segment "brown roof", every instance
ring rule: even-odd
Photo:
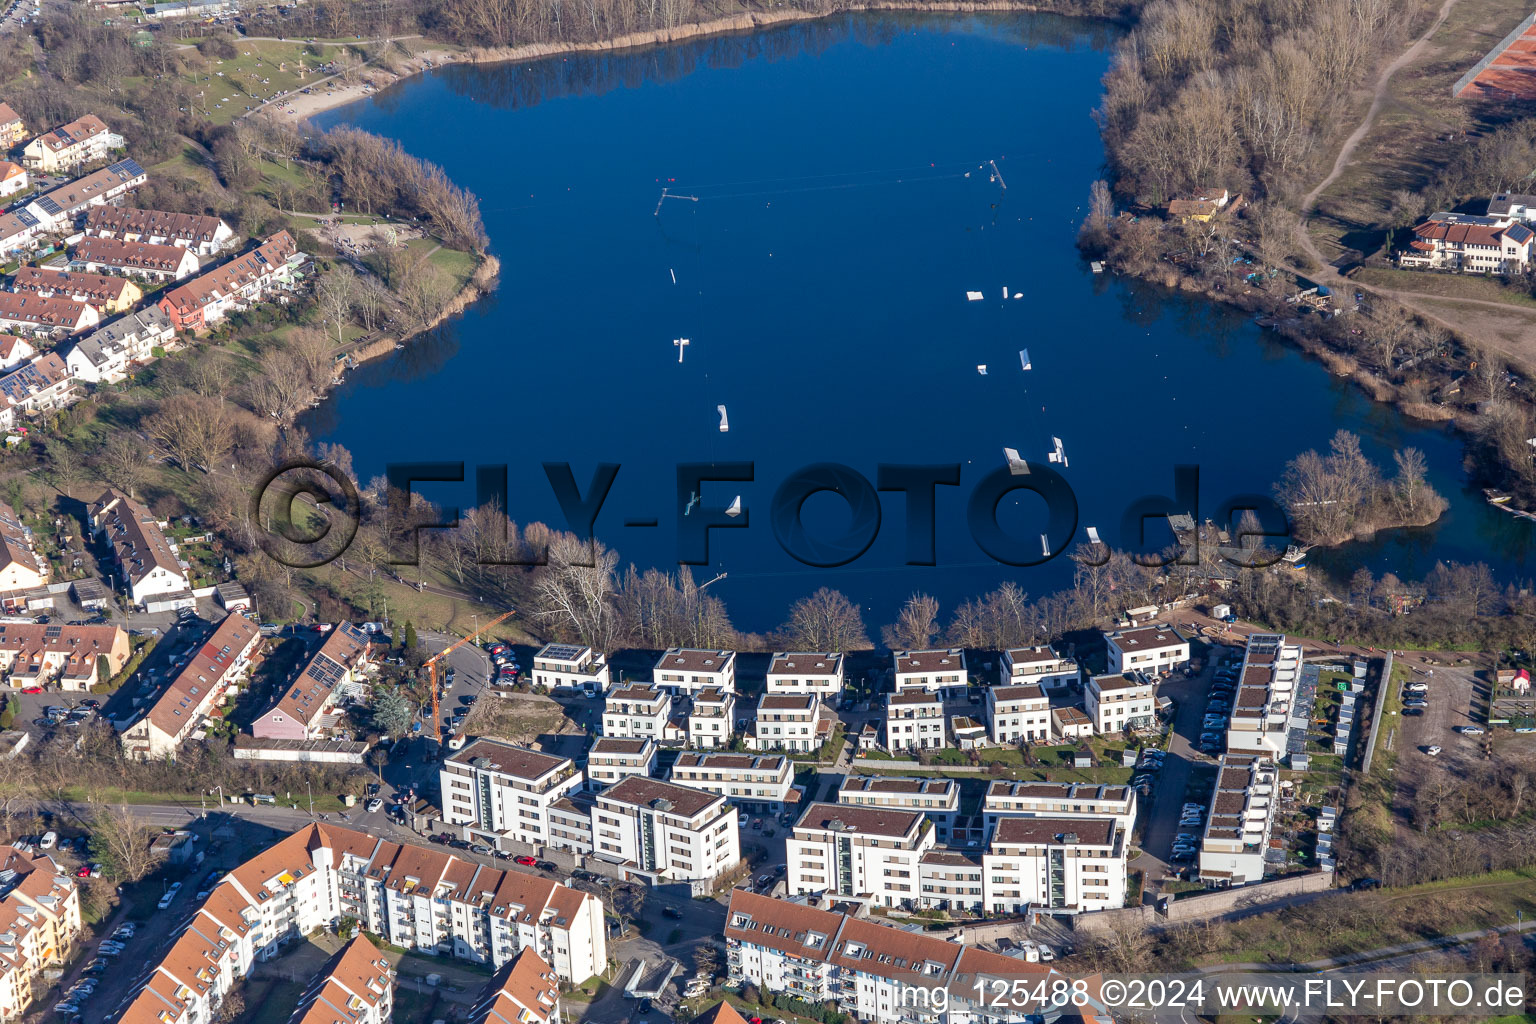
[[[957,648],[946,650],[903,651],[894,654],[895,671],[899,673],[930,672],[957,670],[962,672],[965,668],[965,657],[963,651]]]
[[[724,771],[755,770],[781,772],[787,759],[782,755],[771,754],[701,753],[686,752],[679,755],[674,768],[718,769]]]
[[[322,714],[329,705],[331,694],[344,675],[366,660],[369,641],[367,635],[348,621],[337,625],[301,671],[288,684],[283,695],[264,715],[279,712],[307,725]]]
[[[667,650],[656,663],[654,671],[669,670],[687,672],[720,672],[730,665],[735,656],[735,652],[726,650],[709,650],[673,648]]]
[[[546,754],[526,748],[487,739],[480,739],[471,743],[447,759],[451,762],[475,767],[474,762],[481,759],[490,762],[485,768],[529,782],[536,781],[570,763],[569,759]]]
[[[196,310],[219,298],[238,292],[247,285],[270,277],[298,251],[295,241],[285,229],[272,236],[256,249],[236,257],[165,293],[163,299],[183,314]]]
[[[142,580],[158,567],[177,575],[186,576],[162,531],[155,516],[143,506],[116,489],[110,488],[90,508],[90,520],[95,527],[103,531],[123,569],[134,583]]]
[[[947,795],[956,788],[957,784],[954,779],[934,779],[879,776],[861,776],[851,775],[844,778],[838,792],[893,793],[916,795],[934,793]]]
[[[653,742],[649,739],[641,738],[637,739],[610,737],[597,737],[589,751],[589,754],[640,754]]]
[[[690,1024],[746,1024],[744,1018],[727,1002],[723,1000],[717,1004],[694,1017]]]
[[[499,970],[486,985],[468,1015],[469,1024],[542,1024],[555,1014],[559,998],[559,983],[555,972],[532,947],[525,947]]]
[[[768,672],[769,676],[793,673],[819,675],[833,675],[842,671],[843,654],[833,652],[779,652],[773,654]]]
[[[173,679],[148,712],[150,722],[163,733],[179,739],[199,720],[201,708],[214,693],[226,685],[228,672],[245,652],[260,642],[257,624],[240,614],[230,614],[223,619],[208,638],[193,654],[187,664]]]
[[[1036,683],[1018,685],[993,687],[991,691],[996,702],[1045,699],[1045,695],[1042,688]]]
[[[219,217],[103,205],[94,207],[87,213],[84,230],[89,236],[105,233],[175,238],[190,244],[206,244],[214,242],[222,222]]]
[[[1176,629],[1164,626],[1150,626],[1141,628],[1119,631],[1106,635],[1106,641],[1111,642],[1122,652],[1174,646],[1188,642]]]
[[[45,293],[82,297],[80,301],[102,304],[119,301],[132,283],[124,277],[56,270],[23,265],[14,272],[12,283],[15,292],[36,294]]]
[[[645,703],[653,703],[666,696],[662,691],[650,685],[638,684],[631,684],[611,692],[607,698],[607,702],[622,701]]]
[[[804,711],[814,709],[817,705],[817,700],[813,694],[764,694],[760,699],[758,705],[759,710],[799,710]]]
[[[180,246],[123,240],[111,237],[85,237],[75,244],[73,258],[80,262],[136,270],[175,273],[179,268],[190,250]]]
[[[60,327],[76,329],[87,314],[87,304],[65,298],[40,296],[28,293],[0,292],[0,319],[27,324],[45,330]]]
[[[871,807],[818,802],[810,804],[794,827],[798,829],[810,829],[839,832],[855,832],[865,835],[900,838],[914,833],[925,816],[920,813],[891,808]]]
[[[942,699],[938,693],[918,689],[904,691],[900,693],[888,694],[886,698],[887,705],[925,705],[942,704]]]
[[[1034,646],[1010,649],[1006,652],[1013,664],[1018,665],[1064,660],[1051,646]]]
[[[1081,710],[1075,707],[1066,706],[1052,708],[1052,716],[1058,724],[1065,726],[1079,726],[1085,724],[1091,724],[1091,719]]]
[[[44,147],[56,153],[105,133],[109,130],[103,121],[95,114],[87,114],[76,120],[63,125],[39,137],[36,141]]]
[[[1501,237],[1507,228],[1475,223],[1436,221],[1432,219],[1414,228],[1414,234],[1419,238],[1435,240],[1456,244],[1497,247],[1501,246]]]
[[[685,818],[692,818],[717,803],[723,803],[723,797],[706,791],[643,776],[634,775],[621,780],[598,795],[599,802],[608,801],[665,811]],[[657,806],[657,801],[667,801],[671,807],[665,808]]]
[[[1052,845],[1067,842],[1061,837],[1075,834],[1078,838],[1075,845],[1110,846],[1113,840],[1115,822],[1108,818],[1001,817],[998,822],[992,841],[994,847],[1001,845]]]
[[[1025,798],[1075,800],[1105,800],[1124,801],[1129,795],[1129,787],[1124,786],[1084,783],[994,780],[989,785],[986,795],[1011,796]]]
[[[355,996],[369,1006],[378,1006],[388,995],[393,986],[393,972],[388,961],[366,937],[359,935],[344,946],[319,970],[299,999],[289,1019],[290,1024],[338,1024],[356,1019],[358,1013],[348,1006]]]
[[[1092,684],[1101,692],[1110,692],[1129,689],[1148,688],[1153,684],[1132,679],[1122,674],[1108,674],[1092,677]]]
[[[0,126],[9,126],[21,122],[21,118],[8,103],[0,102]]]

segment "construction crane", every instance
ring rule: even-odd
[[[426,660],[423,665],[427,672],[432,704],[433,735],[441,746],[443,728],[440,717],[439,692],[437,677],[437,662],[461,647],[477,641],[481,633],[515,614],[515,610],[510,610],[486,622],[485,628],[462,638]]]

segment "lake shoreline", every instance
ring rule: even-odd
[[[818,20],[845,14],[910,11],[958,14],[981,13],[1050,13],[1115,21],[1111,18],[1059,10],[1058,5],[1020,0],[863,0],[824,11],[776,11],[752,12],[664,29],[637,32],[591,42],[533,43],[510,47],[474,47],[466,49],[431,49],[420,52],[399,72],[376,71],[363,73],[363,82],[318,94],[296,94],[277,107],[279,118],[299,122],[357,101],[431,70],[450,64],[488,65],[592,53],[617,53],[714,36],[756,32],[777,26]]]

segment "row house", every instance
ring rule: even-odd
[[[1228,752],[1264,755],[1277,761],[1288,755],[1291,708],[1295,700],[1303,665],[1302,649],[1281,634],[1255,633],[1248,636],[1226,731]]]
[[[451,825],[468,825],[533,847],[551,844],[549,809],[552,804],[582,787],[584,777],[571,760],[487,739],[479,739],[455,753],[444,761],[440,776],[444,821]]]
[[[1434,214],[1413,229],[1413,238],[1408,249],[1397,253],[1398,265],[1405,269],[1431,269],[1473,273],[1519,274],[1529,267],[1532,256],[1532,243],[1536,236],[1531,227],[1513,218],[1469,215],[1441,211]]]
[[[783,755],[684,752],[680,755],[668,775],[671,782],[717,794],[748,813],[778,815],[799,799],[799,792],[794,788],[792,762]]]
[[[75,244],[71,257],[71,266],[81,271],[91,273],[108,273],[160,282],[180,280],[196,273],[201,265],[198,256],[189,248],[172,245],[125,241],[116,238],[98,237],[85,237]]]
[[[28,134],[24,121],[8,103],[0,102],[0,149],[9,150],[25,141]]]
[[[0,426],[8,428],[15,427],[21,418],[44,414],[67,407],[77,399],[77,384],[69,372],[67,364],[56,352],[48,352],[0,377]]]
[[[143,506],[114,488],[108,488],[87,510],[94,534],[111,548],[118,580],[137,606],[148,612],[196,607],[191,584],[176,547],[165,535],[158,519]]]
[[[736,655],[734,651],[670,648],[663,653],[653,668],[653,685],[676,695],[691,694],[710,688],[730,692],[734,691]]]
[[[597,794],[591,820],[595,855],[621,863],[653,879],[677,882],[708,882],[738,867],[740,858],[738,810],[719,794],[656,779],[631,776]]]
[[[837,798],[839,804],[864,807],[891,808],[923,814],[935,824],[938,843],[950,842],[952,828],[959,811],[959,785],[954,779],[848,775],[839,787]]]
[[[603,736],[595,739],[587,755],[585,770],[587,786],[595,792],[631,775],[650,776],[655,773],[658,746],[652,738],[623,738]]]
[[[25,611],[27,600],[46,584],[51,574],[51,568],[46,558],[38,554],[34,547],[32,531],[13,516],[9,509],[0,510],[0,606],[9,611]]]
[[[1262,881],[1279,797],[1278,773],[1273,760],[1262,755],[1229,752],[1220,759],[1209,813],[1201,839],[1198,862],[1200,879],[1205,885],[1227,887]]]
[[[165,293],[158,302],[178,331],[193,332],[204,330],[225,318],[229,313],[243,309],[266,298],[273,290],[287,286],[293,281],[296,269],[303,259],[292,236],[285,230],[276,233],[255,249],[234,258]]]
[[[915,689],[939,693],[951,698],[964,697],[968,683],[965,654],[961,648],[943,650],[899,651],[894,653],[894,687],[896,694]]]
[[[985,827],[990,833],[1002,819],[1009,817],[1040,817],[1063,819],[1086,817],[1112,819],[1120,830],[1128,834],[1133,831],[1137,810],[1136,790],[1128,786],[1087,783],[992,780],[986,790],[981,809]]]
[[[65,298],[94,306],[102,313],[112,314],[130,310],[142,300],[143,292],[135,283],[123,277],[55,270],[31,266],[22,266],[17,269],[12,278],[12,289],[15,293],[36,295],[46,298]]]
[[[818,653],[806,652],[778,652],[772,656],[766,679],[766,692],[770,694],[811,694],[823,701],[832,701],[839,697],[843,688],[843,654],[833,652]]]
[[[919,689],[905,691],[886,695],[885,720],[886,748],[891,752],[941,748],[945,746],[945,719],[942,700],[938,693]]]
[[[54,174],[76,170],[83,165],[104,159],[113,151],[124,147],[123,136],[114,132],[96,115],[88,114],[34,138],[23,148],[23,160],[27,168],[45,174]]]
[[[143,185],[148,179],[147,172],[134,159],[126,159],[39,194],[27,201],[21,210],[35,220],[40,233],[67,234],[72,232],[78,219],[93,207],[99,207]]]
[[[734,731],[732,724],[735,712],[735,696],[731,690],[709,687],[695,693],[688,713],[687,722],[688,734],[687,741],[689,746],[702,749],[720,749],[729,746]]]
[[[101,323],[101,313],[95,306],[61,296],[47,297],[35,294],[11,292],[0,292],[0,331],[28,336],[73,335],[92,328]]]
[[[745,738],[748,748],[759,751],[782,750],[792,752],[808,753],[817,750],[831,734],[832,724],[828,718],[824,718],[820,701],[812,694],[799,695],[765,693],[759,700],[752,732]]]
[[[468,1024],[551,1024],[563,1020],[560,1003],[560,981],[552,968],[532,948],[527,948],[498,970],[482,989],[469,1010],[467,1018]]]
[[[34,216],[23,208],[8,213],[0,214],[0,255],[13,256],[30,249],[37,239],[46,233],[45,226]]]
[[[99,206],[88,211],[83,228],[85,236],[153,245],[166,245],[184,248],[200,256],[213,255],[234,241],[234,231],[218,217],[212,216],[141,209],[124,206]]]
[[[993,831],[987,852],[983,854],[983,910],[995,913],[1016,913],[1029,909],[1071,914],[1118,908],[1125,902],[1128,834],[1109,818],[1004,817]]]
[[[288,1020],[290,1024],[389,1024],[394,1006],[395,972],[389,961],[366,936],[359,935],[338,950],[316,973],[300,996]]]
[[[34,991],[47,988],[50,974],[61,971],[83,936],[78,880],[46,854],[27,853],[13,847],[0,847],[0,1020],[14,1020],[23,1017],[33,999]]]
[[[1139,672],[1131,675],[1113,673],[1091,677],[1084,689],[1084,710],[1098,735],[1108,735],[1131,731],[1139,731],[1153,728],[1156,720],[1155,685]]]
[[[174,759],[180,747],[224,699],[231,689],[244,680],[261,641],[257,624],[240,613],[226,616],[212,632],[192,653],[186,664],[169,682],[165,689],[151,698],[148,709],[121,731],[120,740],[128,757],[140,760]]]
[[[549,643],[536,652],[533,660],[532,683],[549,691],[574,691],[590,696],[605,695],[611,686],[610,669],[603,655],[584,645]]]
[[[152,305],[119,318],[72,342],[63,352],[67,371],[77,380],[94,384],[113,384],[128,379],[135,366],[147,365],[155,359],[155,349],[168,345],[174,338],[175,332],[169,317],[157,306]]]
[[[331,711],[346,688],[364,681],[372,664],[369,637],[361,628],[349,622],[342,622],[332,630],[321,645],[284,688],[274,704],[252,721],[251,732],[256,739],[304,741],[321,738],[329,732],[334,723]]]
[[[88,691],[97,684],[106,682],[126,665],[131,652],[127,632],[115,625],[76,625],[52,623],[12,622],[0,624],[0,672],[6,673],[6,683],[15,688],[56,684],[65,691]],[[103,657],[109,674],[108,679],[100,678],[99,669]]]
[[[22,166],[7,160],[0,160],[0,198],[8,198],[26,190],[30,187],[31,180],[29,174]]]
[[[1049,644],[1005,650],[1002,654],[1000,665],[1000,681],[1003,686],[1037,685],[1048,694],[1056,694],[1070,689],[1080,679],[1080,669],[1075,659],[1061,655]]]
[[[1036,992],[1045,993],[1066,980],[1047,964],[1035,963],[804,903],[773,899],[740,888],[732,893],[725,926],[728,986],[750,985],[815,1004],[824,1004],[857,1020],[909,1024],[988,1024],[1057,1017],[1060,1009],[1032,999]],[[1110,1020],[1091,1004],[1071,1012],[1083,1014],[1084,1024]],[[1005,993],[1000,999],[977,986],[978,978],[997,979]]]
[[[663,742],[672,714],[672,698],[670,694],[650,686],[630,684],[611,691],[607,696],[602,717],[602,735],[619,738],[649,738],[659,742]]]
[[[1190,658],[1190,643],[1174,628],[1164,623],[1106,633],[1104,637],[1108,656],[1108,673],[1121,674],[1135,671],[1153,675],[1167,674],[1187,664]]]
[[[787,890],[790,895],[817,893],[832,898],[854,900],[873,906],[888,907],[915,906],[920,897],[919,866],[922,855],[936,846],[936,830],[923,814],[891,808],[853,806],[828,803],[814,803],[808,806],[786,840]]]
[[[987,719],[991,741],[995,744],[1008,745],[1046,741],[1051,737],[1050,702],[1039,683],[1029,683],[988,688],[986,695]]]

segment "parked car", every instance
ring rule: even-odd
[[[374,797],[365,804],[365,810],[370,813],[376,812],[382,809],[384,803],[381,797]]]
[[[1424,709],[1420,707],[1410,707],[1405,709],[1400,713],[1404,716],[1420,716],[1424,714]]]
[[[475,844],[471,846],[471,852],[484,856],[490,855],[494,852],[491,846],[484,844]]]
[[[1486,731],[1482,728],[1474,725],[1460,726],[1457,730],[1464,735],[1481,735]]]
[[[520,865],[528,867],[536,867],[538,862],[536,858],[528,855],[521,855],[514,858],[514,862]]]
[[[1424,708],[1428,707],[1428,702],[1421,699],[1410,699],[1402,701],[1405,708]]]
[[[1442,752],[1442,747],[1438,745],[1431,745],[1426,749],[1426,753],[1430,756],[1436,756]]]
[[[1382,884],[1380,880],[1371,877],[1357,879],[1350,884],[1349,889],[1352,891],[1363,891],[1380,889]]]
[[[684,915],[678,908],[672,906],[668,906],[663,909],[664,916],[673,919],[682,919]]]
[[[557,865],[553,862],[545,860],[540,860],[535,865],[539,870],[546,871],[557,871],[558,869]]]

